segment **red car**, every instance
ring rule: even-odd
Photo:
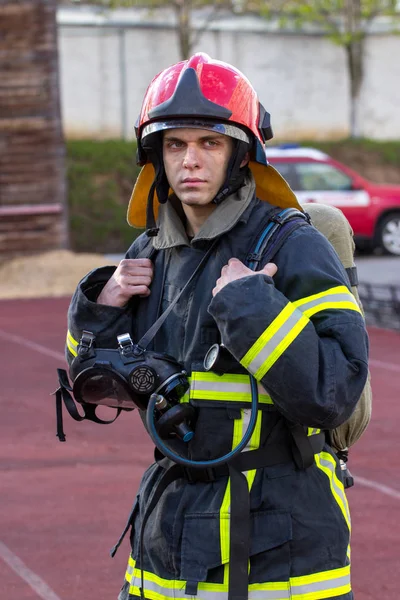
[[[287,145],[273,147],[266,147],[266,155],[269,163],[275,167],[289,183],[301,204],[315,202],[332,205],[342,210],[353,229],[356,243],[359,248],[371,248],[380,247],[385,253],[400,256],[400,186],[374,184],[326,154],[316,149]]]

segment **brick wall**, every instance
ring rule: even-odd
[[[0,4],[0,259],[18,254],[38,252],[67,246],[67,233],[65,199],[65,151],[60,116],[58,75],[57,34],[55,16],[56,0],[3,0]]]

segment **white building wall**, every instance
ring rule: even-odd
[[[396,36],[389,36],[377,35],[366,40],[366,53],[367,57],[365,77],[362,90],[361,107],[361,120],[365,137],[376,139],[400,139],[400,133],[400,38]]]
[[[143,96],[150,81],[159,71],[179,60],[177,37],[169,14],[128,11],[110,14],[59,9],[59,38],[62,115],[66,137],[118,138],[132,139]],[[213,57],[232,63],[250,79],[259,94],[262,103],[271,114],[275,136],[280,140],[313,139],[336,139],[348,136],[350,104],[345,51],[320,35],[279,31],[263,20],[230,19],[213,22],[192,51],[205,51]],[[365,80],[361,97],[361,120],[362,134],[367,137],[383,139],[400,139],[400,113],[397,109],[400,92],[400,37],[380,34],[369,36],[366,46]]]

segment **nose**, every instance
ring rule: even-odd
[[[191,169],[195,168],[199,166],[199,160],[198,153],[195,147],[190,146],[188,145],[184,156],[183,163],[184,168]]]

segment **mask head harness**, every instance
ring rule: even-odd
[[[155,170],[155,178],[149,190],[146,213],[147,235],[157,235],[158,231],[155,223],[153,203],[155,192],[161,204],[167,202],[170,189],[163,164],[162,132],[168,129],[185,128],[198,128],[217,132],[232,138],[234,143],[233,151],[228,165],[225,180],[213,201],[218,204],[243,186],[248,170],[247,166],[240,167],[247,152],[256,160],[266,165],[266,160],[263,145],[266,140],[272,138],[270,116],[259,102],[256,94],[250,83],[240,72],[229,65],[220,61],[213,61],[207,55],[199,53],[184,63],[179,63],[159,74],[150,85],[145,97],[141,113],[135,127],[138,142],[137,163],[143,165],[151,161]],[[209,100],[205,95],[215,95],[216,102]]]

